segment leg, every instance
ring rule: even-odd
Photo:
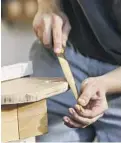
[[[62,120],[63,116],[68,114],[68,108],[73,106],[76,102],[70,90],[69,92],[53,97],[48,100],[48,112],[49,130],[48,134],[41,136],[36,138],[38,142],[51,142],[58,141],[62,142],[69,141],[82,141],[89,142],[93,141],[95,135],[92,126],[89,127],[85,129],[73,129],[69,128],[64,125]],[[50,50],[47,50],[42,47],[38,42],[35,42],[32,49],[31,54],[31,58],[33,62],[33,67],[34,71],[33,76],[50,77],[62,77],[63,75],[62,71],[56,58],[53,54],[54,53],[50,53]],[[82,70],[79,68],[78,63],[75,62],[79,60],[74,59],[79,57],[78,56],[72,49],[68,49],[67,47],[66,55],[69,61],[74,75],[77,82],[77,85],[79,89],[80,87],[81,81],[86,78],[87,78],[87,73],[88,69],[86,67],[86,58],[82,57],[83,58],[79,59],[82,66]]]
[[[99,121],[95,123],[96,132],[98,140],[101,142],[121,142],[121,95],[112,95],[108,100],[109,108],[105,114],[100,120],[99,118]],[[117,96],[116,97],[116,98],[113,97]]]

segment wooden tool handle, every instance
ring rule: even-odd
[[[70,68],[69,67],[68,69],[69,65],[65,57],[64,58],[65,47],[62,47],[61,52],[61,53],[57,55],[59,61],[64,73],[65,73],[65,76],[69,84],[69,86],[70,86],[73,93],[77,101],[78,97],[78,93],[74,78]],[[80,106],[80,110],[82,111],[85,110],[81,107],[83,106]],[[68,72],[68,76],[66,75]],[[62,66],[66,65],[65,66],[65,67]],[[65,70],[66,68],[66,72]]]

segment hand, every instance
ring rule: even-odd
[[[54,52],[56,53],[60,53],[62,48],[62,44],[65,48],[66,44],[70,30],[71,30],[71,27],[69,21],[67,17],[64,13],[60,12],[56,13],[42,13],[38,11],[34,19],[33,23],[33,27],[35,32],[37,36],[45,46],[46,47],[52,47],[52,38],[53,40]]]
[[[89,78],[85,80],[82,84],[81,89],[81,94],[78,100],[78,102],[75,106],[74,108],[70,108],[69,110],[70,114],[70,117],[65,116],[64,119],[65,124],[70,127],[73,128],[84,128],[89,125],[93,123],[99,119],[99,118],[103,116],[104,112],[108,109],[108,106],[106,98],[106,89],[105,82],[103,78],[104,77],[95,77],[93,78]],[[84,110],[82,112],[80,106],[80,105],[83,106]]]

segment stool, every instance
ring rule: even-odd
[[[1,124],[2,142],[15,141],[44,134],[48,132],[48,125],[47,110],[46,99],[50,97],[67,91],[68,89],[68,83],[62,78],[35,78],[29,77],[31,78],[21,78],[2,82],[1,87],[2,87],[1,106]]]

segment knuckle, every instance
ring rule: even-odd
[[[86,79],[82,82],[82,84],[80,85],[84,86],[88,83],[89,79],[90,78]]]
[[[63,39],[65,42],[68,38],[69,37],[65,34],[63,34]]]
[[[39,25],[35,23],[33,23],[33,27],[36,31],[38,29]]]
[[[76,113],[74,114],[73,115],[75,119],[79,119],[78,115]]]
[[[49,45],[50,44],[48,40],[43,39],[43,44],[45,45]]]
[[[79,117],[79,121],[83,124],[86,124],[87,125],[91,123],[91,119],[87,118],[85,118]]]
[[[95,113],[91,113],[93,114],[89,114],[89,118],[94,118],[96,116]]]
[[[59,15],[54,14],[53,17],[54,20],[60,24],[63,24],[63,20],[62,19]]]
[[[89,99],[87,98],[89,98],[91,94],[89,90],[87,90],[86,92],[85,90],[84,98],[87,102]]]
[[[86,119],[85,121],[85,125],[86,124],[88,125],[92,123],[92,119]]]

